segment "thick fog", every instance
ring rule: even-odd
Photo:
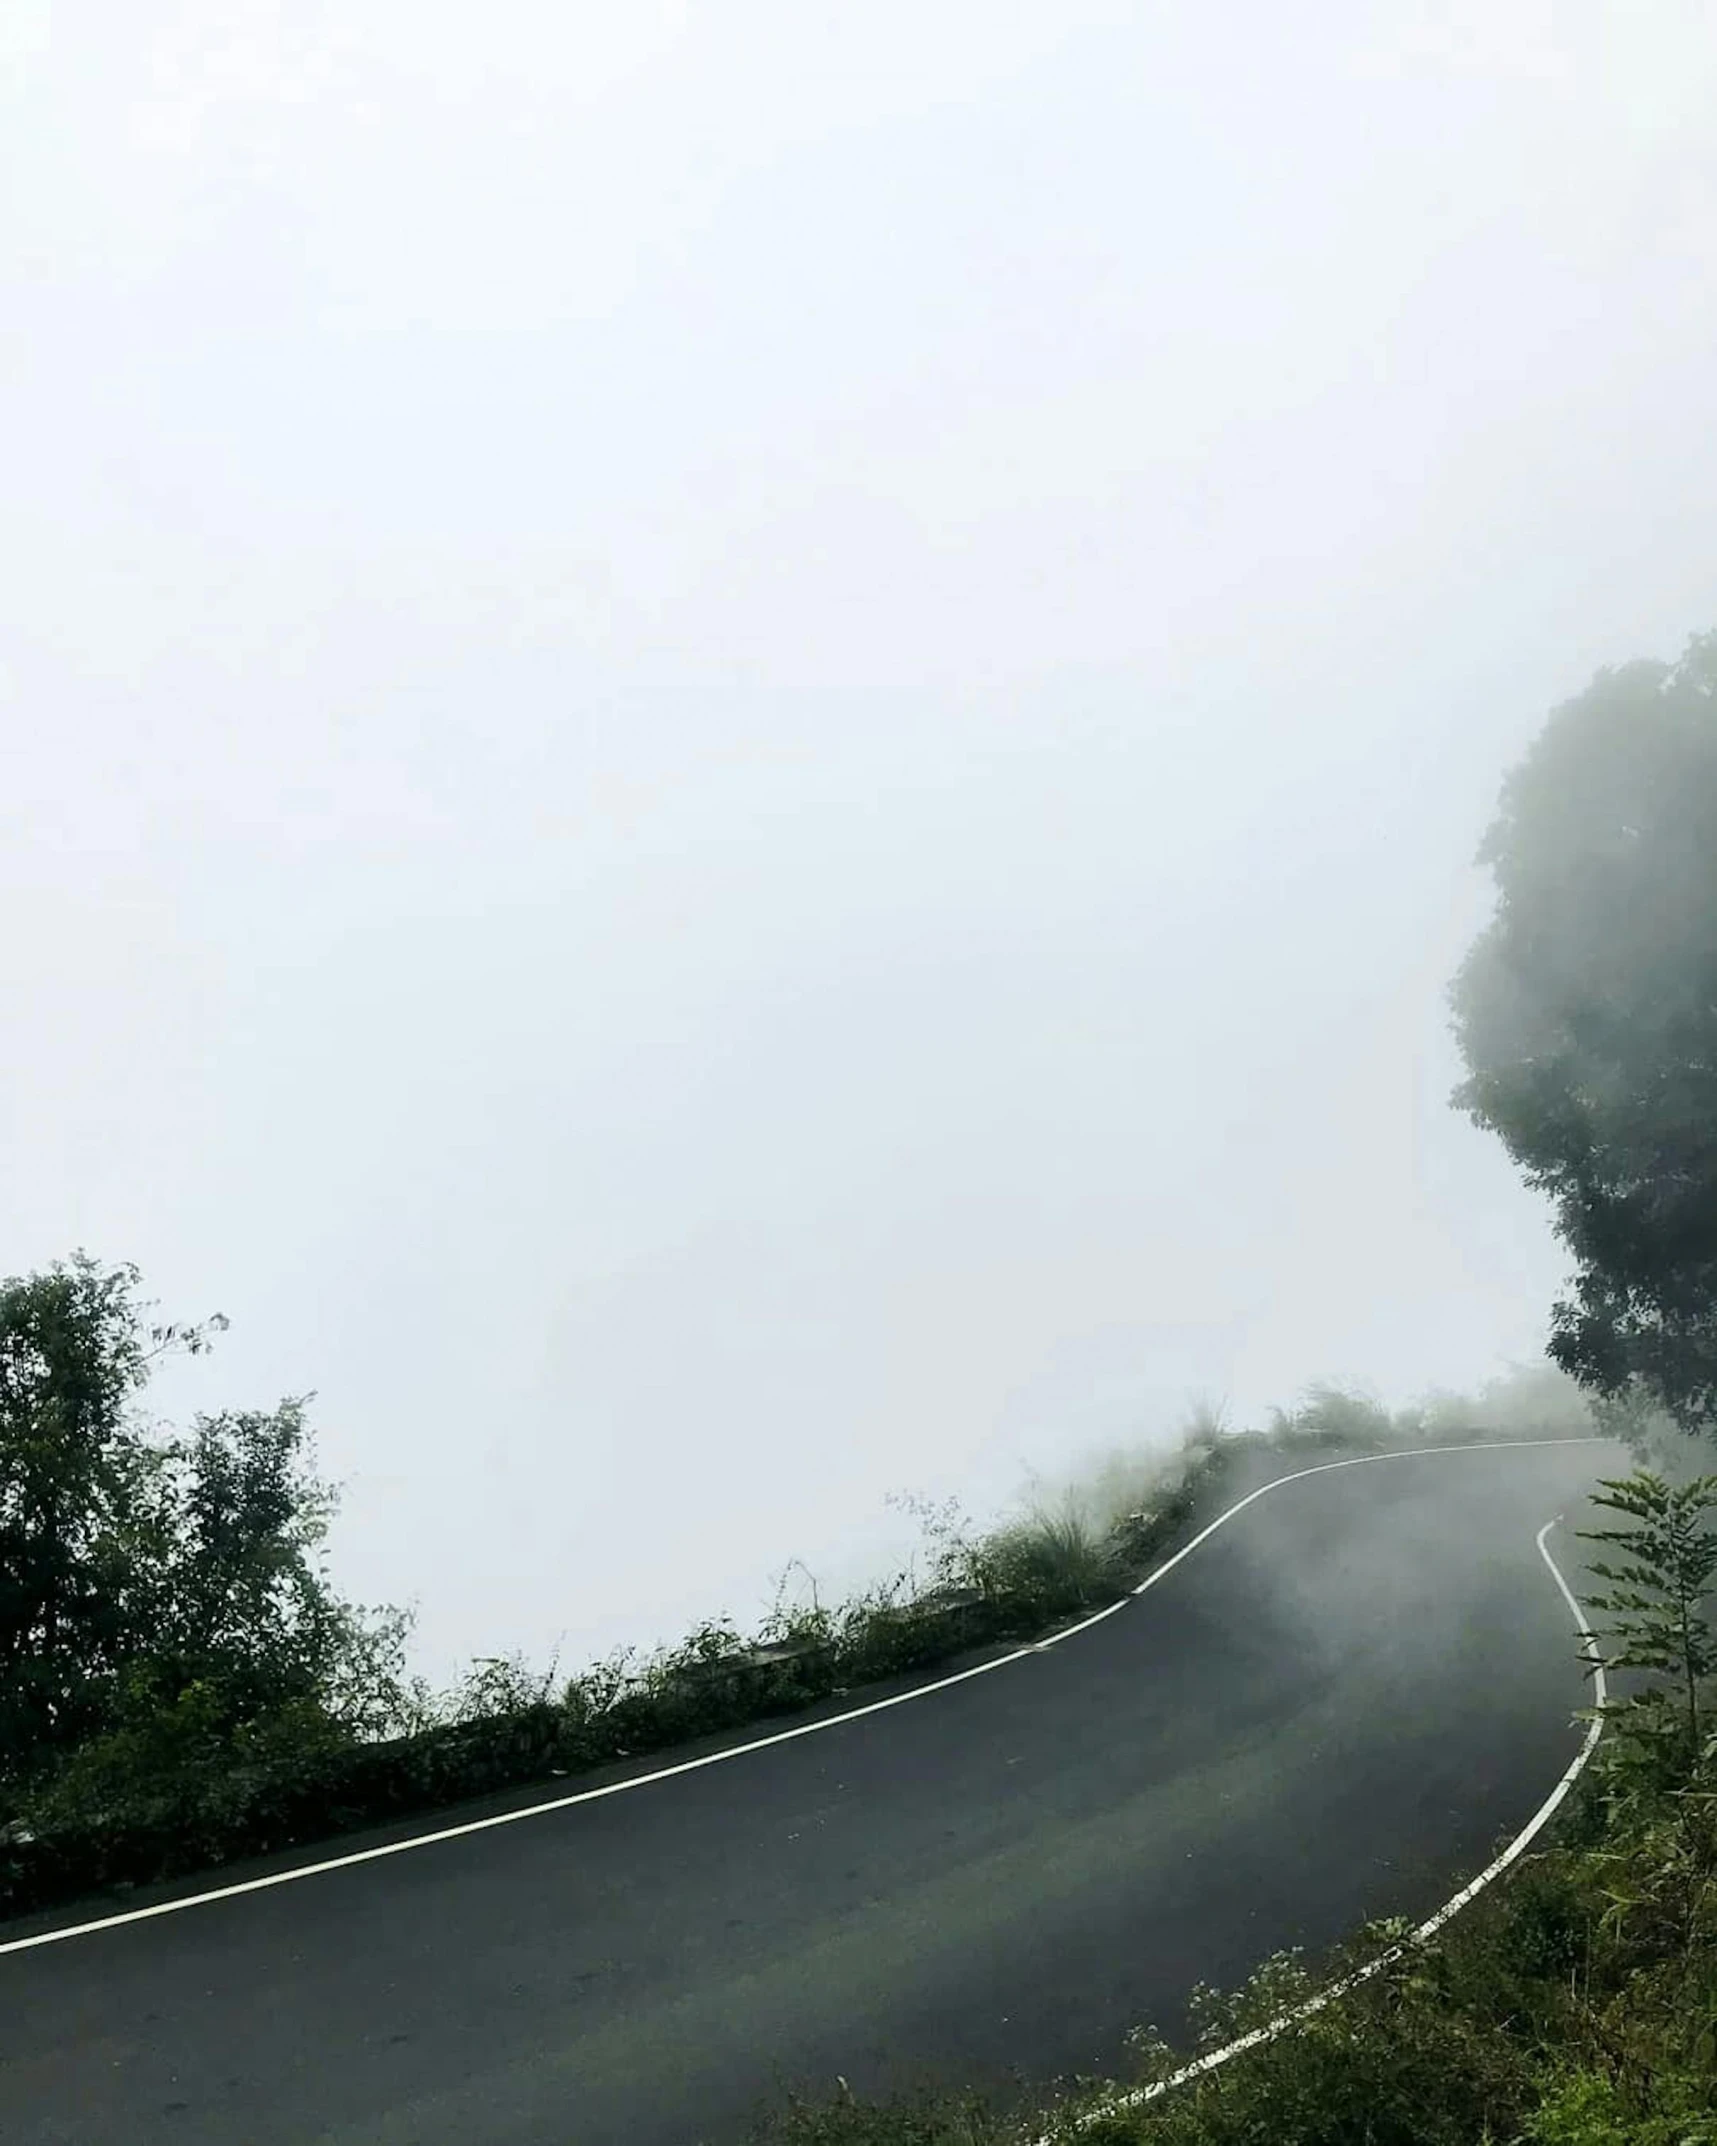
[[[993,1502],[1095,1447],[1165,1438],[1200,1394],[1245,1424],[1319,1377],[1365,1381],[1391,1402],[1536,1356],[1564,1261],[1501,1149],[1454,1113],[1445,987],[1489,903],[1472,858],[1508,764],[1599,664],[1674,654],[1717,615],[1717,30],[1703,5],[1481,5],[729,5],[16,0],[0,33],[3,302],[0,1273],[88,1250],[137,1263],[166,1313],[231,1317],[217,1351],[158,1382],[171,1414],[315,1390],[322,1466],[347,1484],[335,1572],[360,1600],[418,1600],[423,1666],[508,1647],[575,1660],[724,1609],[750,1618],[795,1553],[829,1585],[898,1537],[890,1490]]]

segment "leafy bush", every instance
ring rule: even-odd
[[[1277,1445],[1362,1447],[1393,1444],[1402,1433],[1394,1417],[1375,1399],[1356,1390],[1323,1383],[1314,1384],[1297,1407],[1290,1412],[1272,1411],[1271,1439]]]
[[[991,1590],[1033,1600],[1083,1607],[1111,1591],[1118,1576],[1118,1544],[1099,1535],[1071,1503],[1059,1512],[1041,1510],[997,1532],[985,1546],[981,1568],[984,1580]]]
[[[44,1274],[0,1281],[0,1793],[14,1802],[65,1767],[110,1777],[131,1758],[150,1777],[176,1761],[202,1767],[218,1745],[236,1750],[283,1718],[311,1736],[375,1733],[391,1724],[406,1622],[398,1613],[355,1609],[336,1595],[321,1564],[333,1493],[314,1477],[303,1399],[285,1399],[274,1409],[197,1417],[188,1435],[163,1437],[141,1417],[137,1399],[153,1363],[167,1350],[202,1351],[218,1327],[148,1326],[132,1267],[103,1269],[82,1254]]]

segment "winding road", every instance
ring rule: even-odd
[[[1572,1714],[1589,1698],[1567,1609],[1534,1545],[1535,1530],[1561,1512],[1548,1544],[1578,1594],[1595,1477],[1626,1472],[1625,1449],[1596,1443],[1414,1454],[1300,1475],[1259,1496],[1122,1609],[1044,1649],[975,1653],[931,1681],[879,1687],[796,1718],[569,1783],[584,1799],[502,1798],[435,1822],[339,1841],[306,1876],[245,1891],[229,1887],[317,1862],[302,1852],[110,1906],[0,1926],[0,2138],[15,2146],[730,2146],[787,2082],[826,2094],[840,2075],[861,2091],[1122,2070],[1124,2032],[1146,2020],[1176,2037],[1194,1981],[1235,1985],[1264,1954],[1295,1943],[1315,1953],[1371,1914],[1427,1915],[1536,1811],[1580,1745]],[[348,1857],[434,1831],[444,1836],[365,1860]],[[529,1807],[477,1831],[448,1828]]]

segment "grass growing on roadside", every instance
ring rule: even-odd
[[[1120,1551],[1114,1539],[1101,1536],[1075,1507],[1069,1504],[1060,1511],[1041,1509],[995,1533],[985,1547],[984,1568],[990,1585],[998,1591],[1063,1600],[1082,1608],[1111,1590],[1119,1573]]]
[[[161,1722],[141,1745],[88,1752],[0,1815],[0,1914],[17,1914],[110,1887],[126,1888],[555,1779],[780,1717],[892,1677],[923,1672],[973,1647],[1021,1642],[1121,1594],[1223,1501],[1231,1469],[1240,1455],[1380,1449],[1413,1440],[1411,1411],[1396,1419],[1368,1400],[1325,1386],[1262,1433],[1228,1435],[1215,1409],[1196,1409],[1175,1446],[1106,1455],[1053,1494],[1038,1484],[1023,1512],[976,1531],[952,1501],[899,1500],[920,1519],[929,1552],[927,1583],[912,1570],[891,1575],[838,1606],[781,1603],[750,1637],[730,1618],[708,1619],[675,1645],[642,1657],[626,1649],[565,1679],[512,1657],[481,1658],[451,1692],[435,1693],[419,1679],[401,1690],[389,1733],[362,1739],[284,1737],[232,1749],[200,1733],[197,1720]]]
[[[109,1888],[129,1888],[583,1771],[771,1720],[895,1676],[922,1672],[970,1647],[1023,1640],[1097,1599],[1110,1599],[1191,1513],[1198,1497],[1219,1494],[1222,1455],[1215,1451],[1169,1471],[1177,1486],[1114,1538],[1053,1514],[975,1533],[952,1506],[902,1501],[919,1514],[931,1552],[930,1585],[899,1572],[837,1606],[781,1607],[749,1638],[727,1617],[706,1620],[676,1644],[643,1657],[625,1649],[563,1680],[514,1656],[481,1658],[451,1692],[435,1693],[419,1680],[401,1691],[393,1733],[363,1741],[324,1735],[229,1748],[203,1733],[195,1716],[156,1723],[147,1741],[92,1748],[14,1801],[0,1825],[0,1913],[19,1914]]]

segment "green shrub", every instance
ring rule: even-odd
[[[1650,2107],[1628,2093],[1608,2071],[1575,2066],[1549,2083],[1539,2106],[1526,2121],[1522,2146],[1712,2146],[1717,2140],[1717,2122],[1711,2114],[1711,2079],[1656,2078],[1649,2091]]]
[[[998,1531],[984,1547],[980,1571],[989,1591],[1043,1603],[1051,1615],[1064,1608],[1084,1607],[1115,1590],[1119,1579],[1117,1547],[1113,1540],[1100,1537],[1085,1518],[1069,1504],[1061,1512],[1041,1511]]]
[[[1377,1400],[1359,1391],[1319,1382],[1292,1411],[1272,1410],[1270,1442],[1283,1447],[1349,1447],[1361,1449],[1392,1444],[1412,1435],[1418,1424],[1411,1416],[1401,1423]]]

